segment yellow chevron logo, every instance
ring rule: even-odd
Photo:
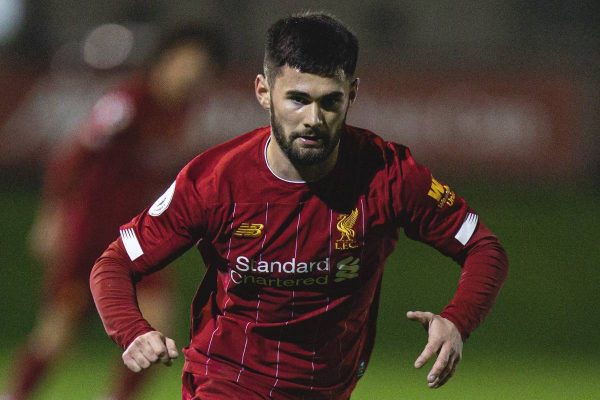
[[[243,223],[234,231],[233,235],[239,237],[245,237],[254,238],[259,237],[263,234],[264,224],[247,223]]]
[[[455,194],[448,185],[443,185],[438,181],[432,177],[432,181],[430,189],[428,192],[428,196],[429,196],[438,202],[438,207],[442,208],[446,205],[450,207],[454,204],[455,198]]]

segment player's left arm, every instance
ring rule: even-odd
[[[506,254],[498,239],[483,223],[477,212],[470,208],[467,203],[448,186],[435,179],[428,169],[416,163],[406,148],[398,147],[398,175],[390,181],[398,183],[391,187],[399,224],[403,227],[408,237],[428,244],[461,264],[461,274],[457,289],[452,299],[439,315],[430,312],[412,311],[407,314],[408,318],[422,324],[428,332],[428,343],[415,363],[415,367],[420,368],[437,353],[437,358],[427,378],[429,388],[437,388],[448,382],[462,356],[463,343],[490,311],[507,276],[508,262]]]

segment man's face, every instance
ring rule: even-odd
[[[338,145],[350,102],[354,98],[356,91],[356,82],[350,82],[345,76],[327,77],[302,72],[284,65],[280,72],[270,84],[270,116],[273,133],[278,145],[292,163],[296,165],[314,165],[325,161],[332,153]]]

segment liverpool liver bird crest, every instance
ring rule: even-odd
[[[339,241],[347,241],[351,242],[354,241],[355,233],[353,228],[357,220],[358,216],[358,209],[356,208],[349,214],[342,214],[338,216],[337,228],[341,235]]]

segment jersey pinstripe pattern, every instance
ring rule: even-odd
[[[340,145],[340,159],[330,175],[317,183],[289,182],[277,178],[269,169],[264,156],[270,129],[262,128],[228,142],[197,157],[178,175],[171,204],[158,217],[143,213],[121,229],[133,229],[144,253],[132,263],[140,274],[150,273],[172,256],[197,242],[213,282],[204,282],[192,308],[192,339],[185,351],[185,371],[216,379],[229,380],[271,398],[344,399],[348,397],[369,360],[373,342],[379,290],[384,261],[396,245],[399,228],[404,228],[410,237],[426,242],[448,255],[458,254],[464,245],[454,238],[470,209],[458,195],[451,206],[438,207],[438,201],[427,194],[432,184],[430,171],[414,162],[406,148],[386,142],[364,130],[348,127]]]

